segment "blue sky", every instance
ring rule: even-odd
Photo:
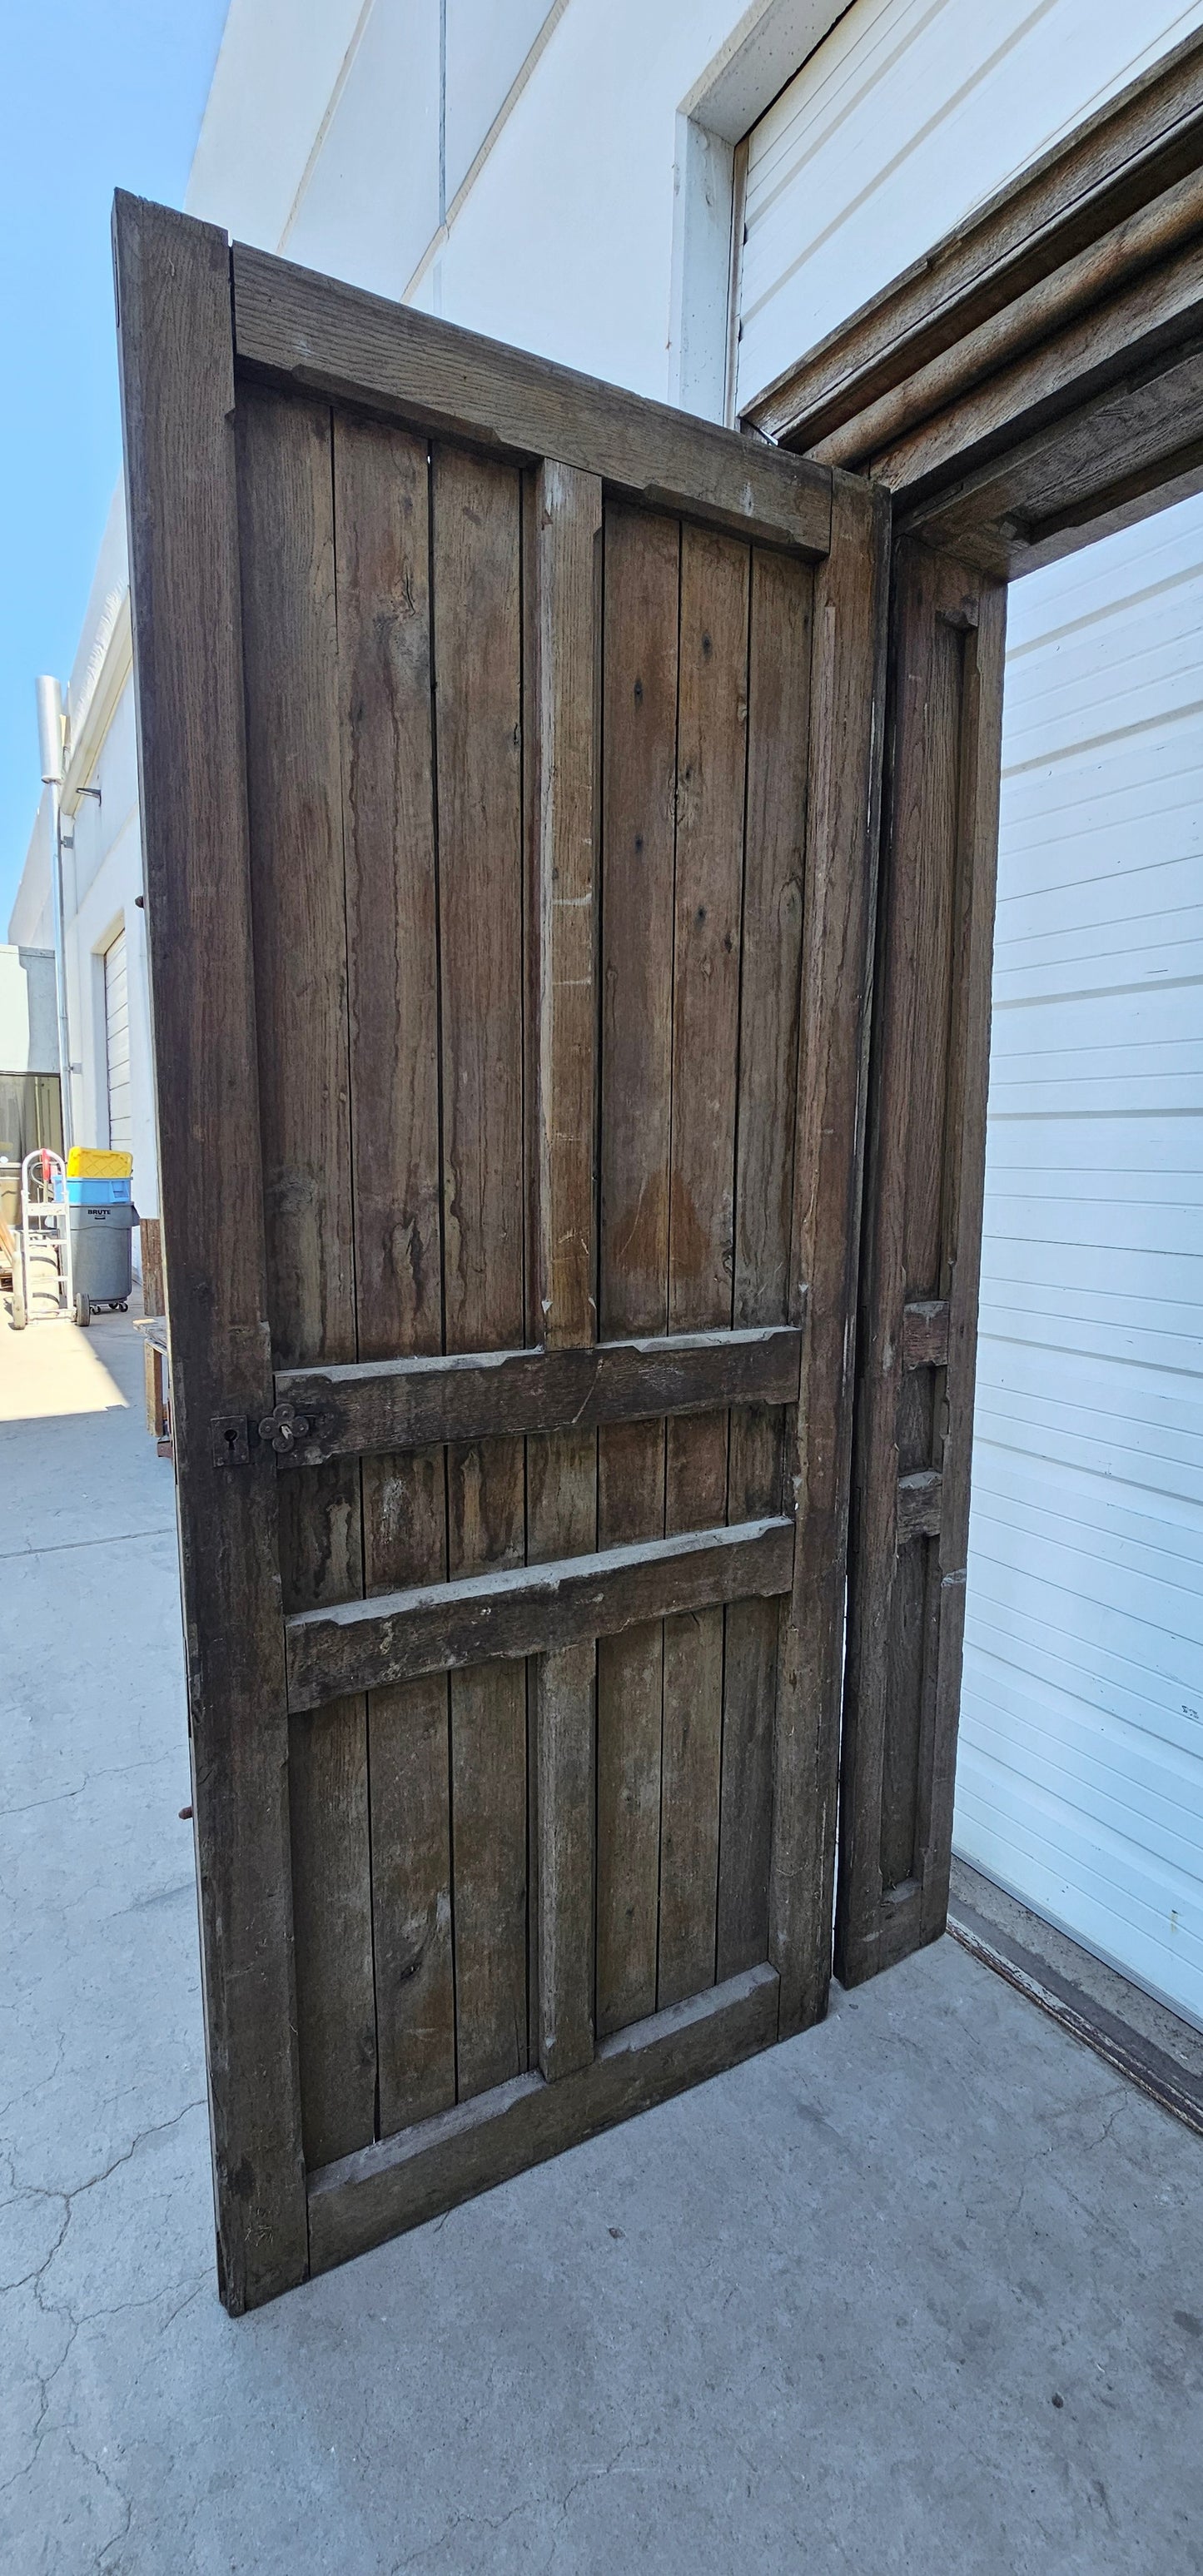
[[[109,211],[115,186],[180,205],[227,11],[227,0],[0,0],[0,65],[3,69],[5,144],[0,163],[0,342],[5,355],[5,392],[0,407],[0,544],[3,550],[3,597],[0,606],[0,940],[6,928],[40,791],[33,695],[34,674],[47,670],[65,679],[73,660],[109,501],[120,472],[120,427],[113,320]]]

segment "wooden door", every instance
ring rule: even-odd
[[[867,487],[247,251],[181,216],[119,198],[116,243],[149,930],[221,2291],[236,2311],[820,2017],[830,1970],[860,1133],[871,929],[884,522]]]
[[[884,823],[863,1248],[849,1576],[836,1964],[843,1985],[855,1985],[942,1934],[947,1917],[964,1618],[981,1237],[1007,589],[982,571],[905,539],[894,547],[888,692],[890,750]]]

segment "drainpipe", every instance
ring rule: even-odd
[[[51,854],[61,1106],[64,1152],[69,1152],[73,1139],[70,1048],[67,991],[61,821],[61,792],[64,770],[64,733],[61,689],[58,680],[42,674],[35,681],[42,780],[51,793]]]

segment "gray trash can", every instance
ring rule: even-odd
[[[135,1208],[127,1203],[102,1206],[71,1206],[70,1223],[73,1283],[77,1298],[82,1294],[94,1310],[97,1306],[126,1307],[132,1288],[132,1229],[137,1220]]]

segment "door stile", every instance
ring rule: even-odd
[[[114,223],[146,896],[177,1470],[177,1492],[220,2293],[235,2314],[301,2280],[309,2267],[294,1988],[288,1756],[275,1459],[269,1443],[248,1443],[247,1424],[272,1412],[272,1359],[267,1314],[250,905],[229,250],[222,232],[119,194]]]
[[[789,1447],[796,1516],[793,1589],[781,1617],[776,1708],[769,1956],[780,1978],[779,2033],[785,2037],[824,2016],[830,1979],[855,1351],[855,1313],[871,991],[888,593],[889,513],[886,497],[853,477],[834,475],[832,552],[815,576],[810,734],[810,797],[804,891],[800,1062],[790,1320],[805,1323],[800,1397]]]
[[[862,1981],[941,1933],[947,1906],[964,1605],[984,1159],[1006,588],[974,569],[905,540],[897,550],[891,620],[889,799],[883,831],[879,1006],[875,1016],[849,1572],[848,1647],[836,1940],[837,1971],[845,1985]]]
[[[596,912],[602,488],[599,477],[549,459],[529,478],[532,675],[531,706],[534,970],[527,984],[536,1016],[533,1166],[533,1321],[540,1343],[548,1349],[589,1347],[596,1341]],[[536,1783],[535,1889],[538,2065],[546,2078],[560,2078],[592,2063],[594,2047],[594,1896],[596,1643],[591,1638],[534,1659],[532,1670]],[[591,1551],[597,1539],[597,1433],[573,1430],[527,1441],[528,1562]]]

